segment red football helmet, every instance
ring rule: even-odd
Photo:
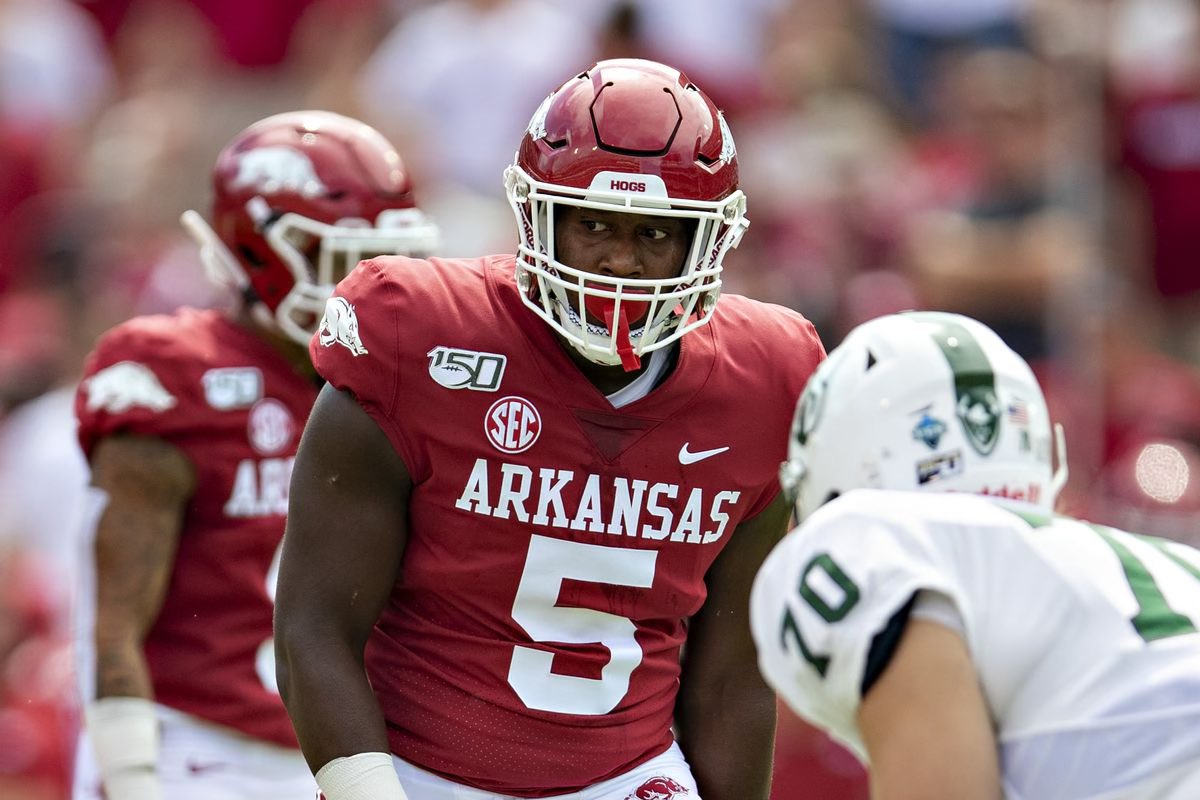
[[[739,189],[735,144],[723,117],[710,100],[678,70],[647,60],[615,59],[597,63],[550,94],[534,114],[512,165],[505,172],[506,191],[520,230],[516,277],[526,304],[591,361],[637,368],[641,355],[669,345],[711,319],[721,287],[722,262],[726,252],[737,245],[747,225],[745,196]],[[559,205],[697,220],[693,241],[680,277],[663,280],[620,278],[593,274],[576,269],[556,259],[554,237],[555,209]]]
[[[348,117],[324,111],[298,111],[272,116],[257,122],[234,137],[219,154],[213,174],[214,193],[211,228],[194,210],[183,214],[183,223],[199,242],[208,272],[220,283],[238,288],[265,320],[272,317],[281,331],[304,345],[310,340],[334,286],[359,260],[381,254],[427,255],[437,247],[438,229],[414,204],[409,176],[395,148],[376,129]]]

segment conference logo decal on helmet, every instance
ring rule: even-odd
[[[499,388],[506,365],[507,359],[506,355],[459,349],[446,346],[438,346],[426,354],[430,358],[429,373],[432,379],[440,385],[449,389],[468,389],[478,391],[495,392]]]
[[[540,435],[542,427],[540,414],[534,405],[524,398],[515,396],[506,396],[494,402],[485,414],[484,427],[487,438],[495,448],[506,454],[514,454],[526,451],[536,442]]]
[[[627,796],[626,800],[676,800],[692,796],[687,788],[673,779],[665,776],[656,776],[642,783],[634,792]]]
[[[238,158],[237,171],[231,182],[231,187],[239,189],[251,187],[264,192],[292,191],[306,196],[313,197],[327,193],[328,189],[320,179],[312,160],[303,153],[288,147],[261,147],[244,153]]]
[[[946,431],[945,423],[929,415],[926,411],[921,410],[921,416],[912,432],[913,438],[924,443],[931,449],[936,449],[942,437]]]
[[[336,296],[329,298],[318,330],[319,342],[324,347],[340,344],[348,349],[355,357],[369,353],[360,339],[358,322],[354,307],[344,298]]]
[[[143,364],[131,361],[122,361],[100,370],[85,381],[84,386],[88,398],[86,405],[88,411],[102,410],[111,413],[123,413],[135,407],[144,407],[156,412],[162,412],[176,406],[176,398],[165,389],[153,371]]]

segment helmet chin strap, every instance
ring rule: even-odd
[[[584,297],[584,304],[587,312],[603,320],[610,333],[615,333],[615,344],[623,369],[628,372],[635,371],[641,368],[641,358],[634,352],[630,336],[630,317],[629,312],[630,302],[621,303],[618,314],[616,299],[589,295]],[[648,310],[648,303],[634,303],[642,308],[639,314],[631,321],[637,323],[644,319]]]

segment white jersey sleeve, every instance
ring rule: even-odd
[[[882,500],[876,492],[852,492],[826,505],[785,538],[767,558],[753,585],[751,619],[762,675],[794,711],[850,746],[861,758],[864,752],[855,721],[870,650],[875,638],[918,591],[925,590],[941,595],[963,616],[969,599],[928,531],[890,503],[886,517],[872,507]]]

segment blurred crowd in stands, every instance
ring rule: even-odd
[[[511,251],[517,242],[500,180],[533,108],[563,75],[605,56],[646,56],[679,66],[726,110],[736,141],[753,227],[726,263],[727,289],[795,307],[813,319],[830,349],[852,325],[877,314],[915,307],[967,312],[995,327],[1035,365],[1072,443],[1065,510],[1095,521],[1200,544],[1200,0],[331,0],[0,0],[0,797],[62,799],[75,720],[69,685],[69,620],[88,508],[85,466],[74,444],[70,396],[83,356],[100,331],[132,315],[228,301],[207,283],[196,251],[177,221],[182,210],[206,208],[212,157],[231,134],[269,113],[315,106],[362,117],[397,142],[419,185],[420,203],[443,226],[446,256]],[[784,712],[778,748],[778,787],[809,785],[813,797],[865,798],[865,783],[853,759]]]

